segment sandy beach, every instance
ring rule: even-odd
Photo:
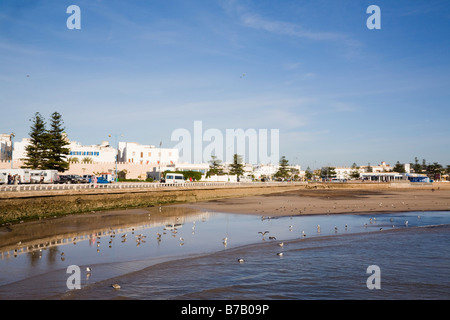
[[[185,204],[181,206],[205,210],[234,213],[254,214],[264,216],[281,216],[323,214],[360,213],[398,212],[413,211],[443,211],[450,210],[450,186],[444,186],[429,188],[370,189],[363,186],[356,188],[309,189],[301,188],[284,192],[234,198],[221,199]]]
[[[304,270],[296,267],[305,262],[305,255],[311,254],[314,261],[320,261],[311,265],[310,284],[325,272],[332,276],[336,274],[334,255],[344,254],[356,260],[338,260],[349,264],[341,269],[350,271],[342,279],[354,279],[362,270],[351,268],[371,262],[357,260],[366,257],[367,247],[375,240],[390,249],[393,239],[400,240],[392,254],[397,258],[406,243],[413,246],[420,239],[429,243],[417,257],[432,253],[436,256],[419,262],[422,268],[425,264],[431,270],[448,265],[448,247],[436,248],[434,238],[448,237],[448,223],[450,207],[450,187],[433,185],[402,188],[386,185],[349,185],[332,185],[298,186],[278,190],[242,188],[233,193],[230,189],[211,189],[200,200],[145,208],[132,208],[54,217],[0,227],[0,266],[4,271],[0,278],[0,299],[119,299],[124,298],[161,299],[161,290],[166,290],[164,299],[196,297],[207,299],[229,296],[230,282],[236,289],[235,299],[259,297],[261,289],[258,283],[267,283],[264,278],[253,286],[241,286],[242,264],[236,262],[236,256],[245,258],[244,266],[249,278],[259,277],[268,273],[280,276],[278,263],[284,263],[283,270],[290,270],[288,282],[304,277]],[[266,291],[266,297],[302,298],[297,289],[290,291],[291,286],[284,283],[286,274],[282,274],[276,286]],[[80,266],[82,271],[82,285],[87,289],[74,292],[67,290],[67,268],[70,264]],[[283,259],[274,254],[282,249],[273,240],[261,238],[260,230],[269,230],[271,236],[285,242]],[[432,279],[427,279],[432,285],[425,290],[432,297],[437,297],[441,289],[448,296],[448,289]],[[428,236],[424,237],[417,232],[406,232],[417,226],[442,224],[446,227],[421,229]],[[334,297],[333,288],[328,286],[312,288],[324,297]],[[217,258],[226,274],[223,281],[216,282]],[[377,223],[366,228],[363,224],[370,219],[365,214],[387,213],[377,216]],[[174,277],[181,265],[172,261],[183,258],[183,272],[189,272],[190,276]],[[322,248],[331,248],[329,260],[323,261]],[[365,287],[358,284],[351,290],[367,294]],[[377,263],[388,265],[384,260],[386,249],[381,257],[376,257]],[[410,271],[418,269],[414,262],[409,270],[399,276],[409,276]],[[122,290],[111,289],[111,283],[120,283]],[[386,229],[376,237],[369,235],[381,229]],[[92,274],[84,271],[87,265],[95,270]],[[304,250],[310,244],[321,250]],[[274,219],[259,219],[274,216],[290,218]],[[411,220],[408,229],[404,224],[404,219]],[[405,261],[410,264],[411,256],[404,256]],[[334,285],[339,288],[349,283],[345,282]],[[325,266],[333,266],[328,270],[319,270]],[[360,241],[366,241],[367,245],[359,246]],[[162,284],[155,287],[155,278]],[[404,290],[407,294],[411,285],[407,285]],[[318,224],[322,227],[320,232],[315,229]],[[308,235],[306,243],[302,229]],[[392,283],[397,276],[393,270]],[[180,282],[188,280],[180,289]],[[210,292],[204,288],[213,285]],[[422,296],[420,290],[414,297]],[[305,285],[301,280],[296,286]],[[433,258],[442,261],[435,264]],[[197,271],[204,266],[204,272]],[[398,212],[398,216],[388,214]]]

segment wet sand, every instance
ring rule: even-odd
[[[425,189],[420,188],[396,189],[367,189],[363,187],[347,189],[340,188],[320,189],[301,189],[271,194],[233,198],[221,199],[185,204],[181,206],[203,210],[222,212],[251,214],[266,216],[281,216],[323,214],[366,213],[397,212],[429,210],[434,211],[443,211],[450,210],[450,187],[445,186]]]

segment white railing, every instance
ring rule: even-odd
[[[306,183],[292,182],[199,182],[177,183],[138,183],[125,183],[93,184],[31,184],[9,185],[0,185],[0,192],[15,192],[38,191],[76,190],[81,190],[112,189],[150,189],[173,188],[194,188],[199,187],[222,186],[241,186],[258,185],[262,186],[296,184],[304,184]]]

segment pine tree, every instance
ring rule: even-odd
[[[212,155],[211,158],[210,162],[209,160],[210,165],[210,169],[208,171],[206,175],[207,177],[213,175],[223,175],[222,161],[215,156]]]
[[[398,160],[393,168],[393,171],[399,173],[405,173],[405,169],[403,164],[401,164]]]
[[[285,156],[282,156],[279,163],[279,168],[277,172],[275,173],[274,177],[287,179],[288,178],[290,177],[290,173],[288,169],[288,165],[289,165],[288,161]]]
[[[31,127],[30,136],[30,144],[25,147],[26,154],[27,158],[25,159],[23,168],[38,169],[45,169],[46,157],[45,159],[48,144],[47,139],[48,137],[45,126],[46,126],[44,119],[39,112],[36,112],[34,117],[29,120],[33,122]]]
[[[236,154],[234,154],[233,159],[233,163],[229,165],[230,167],[230,171],[228,172],[232,175],[237,175],[238,177],[243,175],[244,171],[242,161],[242,157]]]
[[[68,144],[64,131],[62,116],[58,112],[54,112],[51,117],[50,128],[47,133],[47,160],[45,166],[46,169],[56,170],[59,172],[63,172],[69,169],[69,163],[66,156],[69,155],[70,150],[66,147]]]

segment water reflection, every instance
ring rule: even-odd
[[[235,248],[241,246],[260,242],[273,242],[279,251],[286,250],[286,246],[282,247],[276,245],[294,239],[307,239],[314,237],[334,236],[349,233],[376,232],[436,224],[450,224],[450,216],[448,212],[411,213],[379,214],[374,216],[362,215],[328,215],[277,217],[202,212],[194,209],[173,206],[159,208],[137,209],[50,219],[0,228],[0,299],[3,291],[11,296],[11,290],[20,295],[23,291],[38,290],[40,284],[28,281],[52,282],[55,291],[66,290],[66,268],[70,265],[93,268],[93,272],[84,272],[82,286],[117,276],[139,270],[164,260],[171,260],[178,256],[197,255]],[[27,279],[26,289],[14,282]]]
[[[136,234],[136,246],[146,242],[144,236],[137,237],[139,231],[146,230],[165,225],[165,229],[174,232],[188,222],[198,220],[204,220],[210,214],[192,209],[177,207],[165,211],[160,207],[156,208],[117,211],[106,214],[94,214],[42,220],[29,223],[9,226],[0,228],[0,260],[15,258],[22,255],[27,255],[31,267],[35,266],[42,258],[45,251],[47,265],[53,264],[58,260],[65,261],[67,254],[59,249],[65,246],[71,245],[76,246],[82,243],[88,243],[89,247],[96,247],[99,253],[101,248],[105,248],[105,242],[110,249],[115,241],[116,236],[120,236],[123,244],[127,239],[127,233]]]

